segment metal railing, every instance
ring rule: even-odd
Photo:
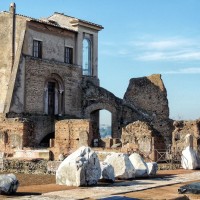
[[[172,152],[171,150],[167,149],[156,149],[154,150],[155,154],[155,162],[160,163],[181,163],[181,151],[179,152],[180,151]]]

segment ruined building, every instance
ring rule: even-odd
[[[154,75],[147,77],[131,79],[127,90],[122,100],[113,94],[100,86],[98,75],[98,34],[103,28],[103,26],[55,12],[52,16],[42,19],[36,19],[22,15],[16,13],[16,6],[12,2],[9,12],[6,11],[0,12],[0,84],[1,88],[0,95],[0,149],[9,155],[23,149],[37,149],[45,146],[52,154],[55,159],[61,153],[68,153],[79,146],[84,145],[99,147],[110,147],[115,144],[120,142],[124,146],[128,144],[134,144],[144,153],[153,154],[153,149],[158,148],[165,148],[172,143],[173,121],[169,119],[169,110],[166,90],[160,75]],[[101,139],[99,133],[99,111],[103,109],[110,111],[112,115],[112,138]]]

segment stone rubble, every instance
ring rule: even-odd
[[[113,166],[114,167],[115,177],[115,178],[122,179],[130,179],[135,178],[135,170],[127,154],[119,153],[111,153],[111,154],[107,156],[104,162],[105,162]]]
[[[0,194],[4,194],[9,195],[13,194],[17,191],[19,183],[15,175],[13,174],[9,174],[5,175],[0,175]]]
[[[96,153],[89,147],[82,146],[77,150],[66,158],[60,165],[57,171],[56,172],[56,183],[60,185],[75,186],[88,186],[97,184],[98,180],[100,179],[101,173],[100,163]]]
[[[135,169],[135,177],[147,177],[148,175],[147,169],[148,169],[147,165],[140,155],[138,153],[134,153],[130,155],[129,158],[132,164]]]
[[[110,182],[114,182],[115,180],[115,176],[114,167],[111,165],[105,162],[102,162],[101,164],[100,162],[102,174],[100,179]]]
[[[158,164],[155,162],[148,162],[146,163],[147,167],[147,170],[148,176],[155,176],[158,169]]]
[[[185,148],[182,152],[181,160],[181,164],[184,169],[196,169],[200,166],[198,166],[198,161],[199,159],[196,152],[189,146]]]

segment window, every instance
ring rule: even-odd
[[[33,56],[38,58],[42,58],[42,41],[34,40],[33,41]]]
[[[72,64],[73,64],[73,48],[67,47],[65,47],[65,55],[64,60],[65,58],[65,63]]]
[[[83,75],[91,75],[91,44],[90,40],[86,39],[84,39],[83,42]]]

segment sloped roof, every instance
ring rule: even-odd
[[[72,18],[71,25],[72,23],[72,25],[80,22],[86,24],[96,27],[99,29],[103,29],[104,27],[98,24],[84,20],[74,17],[64,14],[65,13],[54,12],[54,14],[59,14],[67,17]]]
[[[36,22],[52,26],[75,32],[78,32],[72,27],[75,26],[79,24],[83,24],[91,26],[99,30],[103,29],[104,27],[95,23],[84,20],[70,16],[63,14],[65,13],[54,12],[54,14],[47,18],[41,19],[39,19],[24,15],[20,14],[15,14],[18,16],[20,16],[26,18],[27,20]],[[71,27],[70,27],[66,25],[61,25],[56,21],[49,19],[50,18],[56,14],[58,14],[67,17],[71,18],[70,25],[71,23]],[[7,11],[2,11],[0,14],[2,13],[6,13],[9,14],[9,12]]]
[[[76,32],[78,32],[76,30],[68,28],[68,27],[61,26],[57,23],[47,20],[42,19],[38,19],[23,15],[19,14],[15,14],[18,16],[24,17],[28,19],[30,20],[28,21],[32,21],[48,25],[53,26],[59,28],[60,28],[71,31]]]

